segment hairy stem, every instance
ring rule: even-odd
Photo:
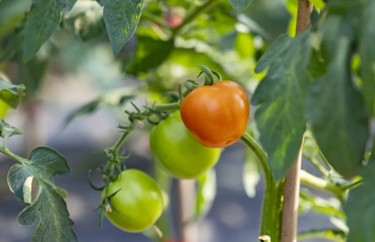
[[[173,102],[175,103],[158,104],[157,104],[152,108],[158,111],[174,111],[180,109],[180,103],[178,102]]]
[[[253,150],[260,162],[264,173],[265,181],[265,188],[263,204],[262,213],[262,219],[260,229],[260,235],[267,235],[271,237],[273,241],[278,242],[278,238],[280,237],[280,215],[282,203],[281,201],[282,197],[282,183],[277,183],[273,178],[271,171],[267,162],[267,158],[265,153],[258,143],[247,133],[244,133],[241,139],[249,148]]]
[[[262,213],[262,218],[260,232],[261,235],[267,235],[271,237],[273,242],[279,242],[281,229],[281,213],[283,205],[282,199],[283,195],[283,189],[284,185],[283,182],[275,182],[272,175],[271,171],[267,162],[267,157],[264,151],[261,147],[248,133],[244,133],[241,139],[256,155],[259,160],[264,173],[265,181],[265,189]],[[307,186],[311,188],[330,193],[338,198],[342,202],[345,200],[345,189],[327,180],[315,176],[301,169],[300,174],[300,184]]]
[[[342,188],[342,190],[346,191],[347,190],[351,189],[360,185],[363,183],[363,179],[361,179],[356,181],[355,181],[352,183]]]
[[[12,158],[20,163],[25,164],[29,163],[28,162],[26,159],[19,156],[13,153],[8,149],[5,147],[0,147],[0,153],[2,153]]]
[[[300,174],[300,180],[301,184],[318,190],[330,193],[334,195],[342,202],[344,202],[344,190],[335,184],[321,178],[315,176],[301,169]]]
[[[116,154],[117,154],[119,150],[123,145],[126,139],[130,132],[126,131],[127,132],[124,132],[118,140],[111,149],[115,155]]]

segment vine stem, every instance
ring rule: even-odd
[[[153,109],[160,111],[171,111],[178,110],[180,107],[180,103],[178,102],[173,102],[175,103],[158,104],[155,105]]]
[[[342,188],[337,185],[333,183],[323,179],[315,176],[301,169],[300,174],[300,183],[309,187],[326,192],[328,192],[336,196],[340,201],[342,203],[344,202],[344,198],[345,188]]]
[[[246,131],[240,139],[252,150],[258,158],[260,162],[262,169],[264,173],[265,183],[265,189],[263,203],[262,214],[262,218],[260,228],[260,235],[266,235],[272,238],[280,238],[280,219],[282,191],[283,187],[281,182],[276,182],[273,178],[272,173],[269,166],[267,161],[267,157],[263,149],[259,145]]]
[[[298,206],[300,183],[300,175],[303,141],[297,157],[295,162],[290,169],[286,175],[284,185],[284,193],[282,213],[281,228],[281,242],[295,242],[297,237]],[[305,1],[298,1],[298,7],[297,20],[296,33],[302,32],[309,26],[310,22],[310,15],[312,11],[313,5],[307,0]]]
[[[130,132],[129,131],[125,131],[127,132],[124,132],[118,140],[114,145],[114,146],[111,147],[111,151],[112,150],[114,154],[117,154],[119,150],[123,145],[126,139]]]
[[[4,147],[0,147],[0,153],[2,153],[8,156],[21,163],[22,164],[26,164],[28,163],[26,159],[19,156],[11,152],[8,148]]]
[[[173,103],[159,104],[158,104],[153,107],[153,109],[160,111],[171,111],[178,110],[180,107],[180,103],[178,102]],[[117,154],[119,150],[124,144],[125,141],[127,137],[130,133],[130,131],[125,131],[127,132],[124,132],[114,145],[110,148],[113,152],[115,154]]]
[[[363,183],[363,182],[362,178],[361,180],[358,180],[342,188],[342,190],[343,190],[345,191],[358,186],[359,185]]]
[[[266,154],[259,144],[257,143],[255,139],[245,132],[241,138],[241,139],[255,154],[259,159],[265,178],[265,195],[263,203],[261,227],[260,232],[261,235],[266,235],[274,239],[273,241],[279,242],[281,222],[280,218],[282,206],[283,184],[282,182],[276,182],[273,178],[271,171],[268,164]],[[338,198],[342,202],[344,199],[345,193],[345,189],[329,181],[315,176],[303,170],[302,169],[299,173],[300,184],[325,192],[330,193]]]
[[[184,27],[195,19],[197,16],[206,11],[218,0],[208,0],[206,3],[201,6],[197,6],[192,12],[192,13],[185,18],[181,24],[173,29],[172,30],[172,35],[173,37],[177,36]]]

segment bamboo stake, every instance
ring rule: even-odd
[[[295,162],[288,172],[285,178],[284,189],[284,199],[282,215],[281,236],[281,242],[296,242],[297,227],[298,215],[298,204],[300,184],[300,172],[301,166],[302,144]],[[310,15],[312,11],[313,5],[308,1],[298,1],[298,7],[297,20],[296,33],[302,32],[309,26],[310,22]]]

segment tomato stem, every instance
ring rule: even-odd
[[[262,213],[260,232],[261,235],[267,235],[271,237],[273,241],[278,242],[280,236],[281,216],[281,212],[282,202],[281,202],[283,190],[283,182],[276,182],[273,178],[272,173],[268,164],[266,154],[257,142],[249,134],[245,132],[241,138],[244,143],[255,153],[259,160],[264,173],[265,183],[265,188],[263,204]]]
[[[214,77],[213,73],[208,67],[201,65],[197,65],[197,67],[198,67],[202,70],[198,76],[199,78],[201,74],[204,73],[205,79],[204,85],[206,86],[210,86],[214,84]]]
[[[125,131],[127,132],[124,132],[112,148],[111,148],[114,154],[115,155],[116,155],[121,147],[124,143],[126,139],[130,132],[129,131]]]
[[[154,110],[161,111],[172,111],[179,110],[180,108],[180,103],[178,102],[174,102],[174,103],[158,104],[156,104],[153,108]]]
[[[271,237],[273,242],[280,242],[281,224],[282,203],[284,182],[276,182],[273,178],[270,168],[267,161],[267,155],[255,139],[245,132],[241,138],[242,141],[255,153],[259,160],[264,173],[265,181],[265,188],[263,204],[261,225],[260,232],[261,235],[267,235]],[[342,187],[330,181],[315,176],[305,171],[301,170],[300,173],[300,183],[311,188],[330,193],[335,196],[343,203],[345,199],[345,191],[346,187]],[[359,184],[355,183],[354,186]]]
[[[345,192],[345,188],[342,188],[335,184],[329,181],[315,176],[301,169],[300,174],[300,180],[301,184],[302,184],[315,189],[333,194],[334,195],[339,199],[342,204],[345,200],[344,196]]]
[[[0,153],[2,153],[12,158],[22,164],[27,164],[29,163],[27,159],[21,157],[13,153],[6,147],[0,147]]]

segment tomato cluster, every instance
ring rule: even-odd
[[[187,94],[181,102],[180,111],[171,112],[153,128],[150,134],[150,147],[153,158],[158,163],[159,167],[172,176],[181,179],[194,179],[211,169],[219,160],[222,148],[227,146],[240,139],[247,127],[250,109],[248,97],[244,89],[238,84],[232,81],[221,81],[207,85],[196,87]],[[107,211],[107,218],[119,228],[131,232],[141,232],[154,224],[161,214],[163,209],[163,203],[162,194],[156,182],[143,172],[136,170],[126,170],[119,174],[116,180],[111,182],[102,194],[102,200],[110,195],[116,193],[111,199],[111,204],[117,211]],[[138,112],[136,117],[141,117],[142,113]]]

